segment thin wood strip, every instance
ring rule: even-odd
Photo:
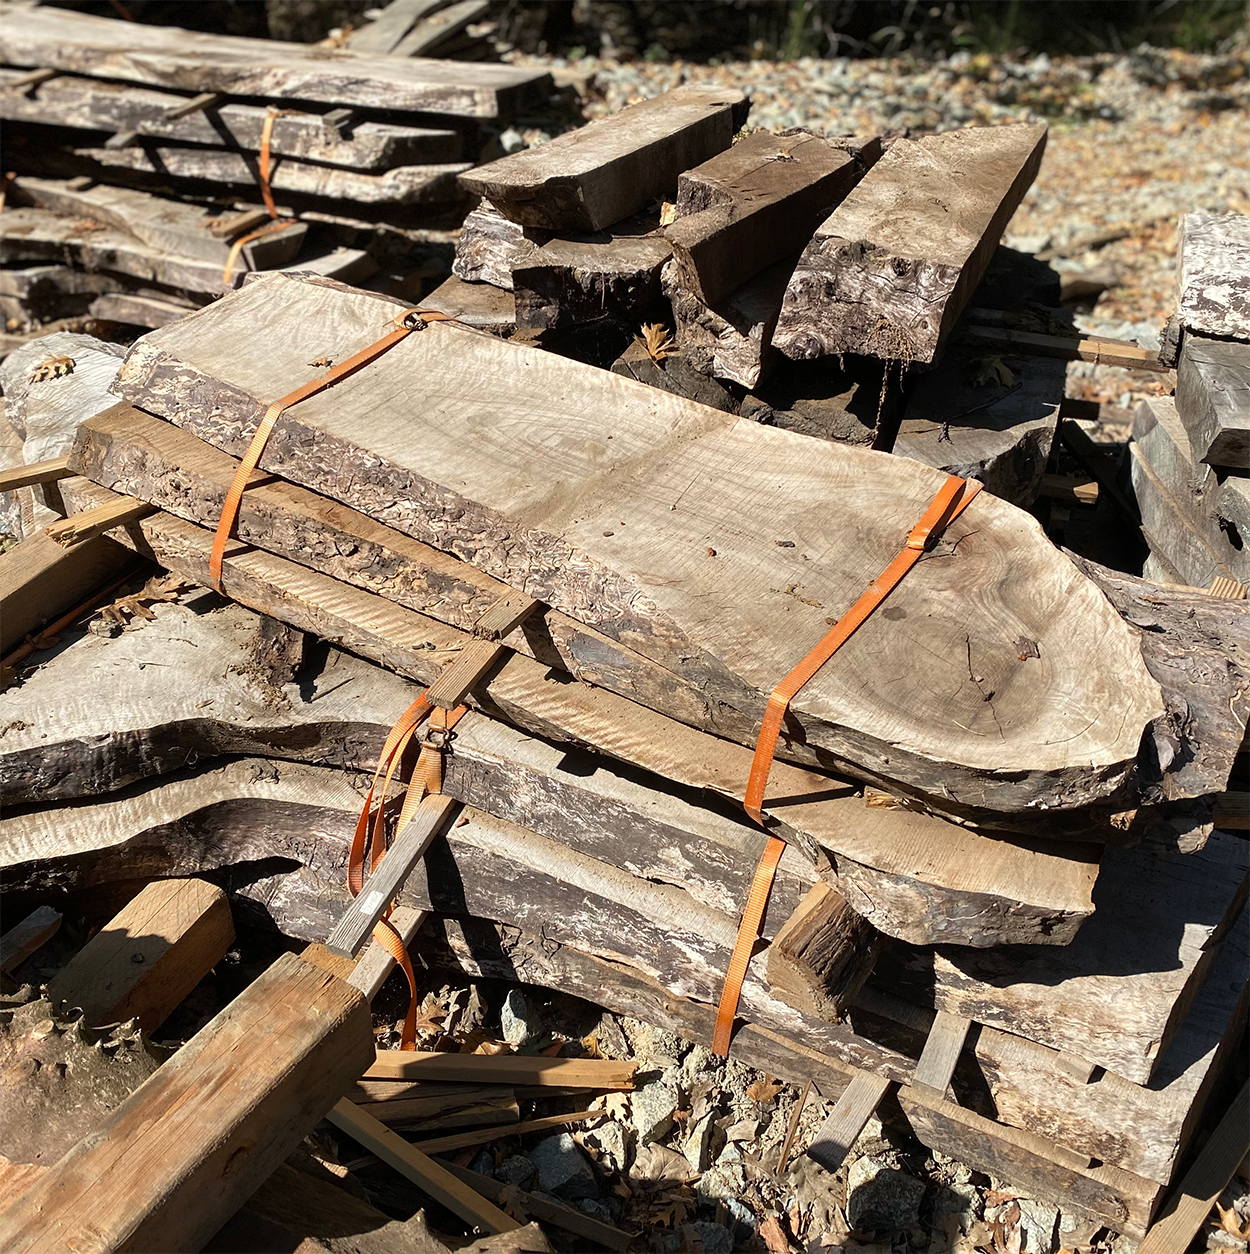
[[[461,649],[455,661],[448,665],[428,689],[427,699],[433,704],[446,709],[453,709],[461,704],[467,694],[508,650],[503,645],[491,640],[472,639]]]
[[[32,71],[7,84],[6,91],[23,90],[47,81],[60,75],[61,71],[49,68],[41,68]]]
[[[348,981],[357,988],[371,1001],[377,994],[396,965],[394,958],[384,946],[375,941],[371,941],[360,957]],[[429,916],[429,912],[401,905],[391,914],[389,921],[406,945],[411,944],[420,928]]]
[[[163,121],[167,122],[176,120],[214,107],[226,100],[223,94],[215,92],[201,93],[179,105],[171,107],[163,115]]]
[[[0,971],[8,973],[35,952],[57,932],[62,922],[62,915],[51,907],[46,905],[39,907],[15,926],[0,936]]]
[[[0,492],[11,491],[22,487],[56,481],[72,474],[68,464],[68,455],[32,464],[0,470]]]
[[[857,1070],[835,1105],[834,1109],[817,1132],[807,1152],[808,1156],[831,1172],[838,1169],[892,1083],[882,1076],[868,1072]]]
[[[432,794],[423,800],[410,821],[402,829],[372,875],[340,919],[326,943],[331,954],[352,957],[359,952],[411,873],[452,814],[459,811],[461,804],[445,794]]]
[[[516,1123],[492,1125],[435,1138],[414,1142],[415,1147],[429,1154],[444,1152],[483,1144],[502,1136],[518,1136],[528,1133],[605,1116],[604,1110],[584,1110],[566,1114],[542,1117]]]
[[[363,1079],[424,1080],[581,1087],[608,1090],[631,1090],[638,1064],[591,1059],[556,1058],[543,1056],[452,1054],[435,1052],[378,1050],[374,1064],[364,1073]]]
[[[1099,498],[1099,484],[1093,480],[1084,480],[1074,477],[1045,473],[1042,477],[1040,489],[1041,496],[1053,499],[1087,505],[1096,505]]]
[[[496,641],[504,638],[540,607],[541,603],[518,591],[511,590],[480,616],[473,628],[474,635],[482,639]]]
[[[930,1029],[913,1077],[913,1083],[924,1085],[943,1095],[947,1093],[958,1059],[971,1025],[968,1019],[939,1010]]]
[[[465,1086],[470,1092],[461,1098],[453,1094],[433,1097],[410,1097],[396,1101],[356,1102],[359,1108],[385,1125],[414,1127],[418,1130],[433,1131],[438,1126],[436,1121],[445,1120],[442,1127],[455,1126],[448,1117],[457,1117],[461,1126],[480,1124],[494,1126],[516,1123],[520,1118],[520,1107],[513,1088],[496,1086]],[[353,1093],[348,1092],[347,1100],[355,1100]]]
[[[1044,356],[1160,372],[1165,372],[1169,369],[1160,361],[1156,352],[1128,343],[1049,335],[1039,333],[973,325],[965,328],[964,339]]]
[[[520,1225],[444,1167],[349,1101],[342,1098],[328,1114],[329,1120],[465,1221],[494,1233],[516,1230]]]
[[[47,534],[60,545],[67,548],[81,543],[115,528],[138,520],[154,512],[154,507],[144,502],[125,496],[120,501],[107,504],[63,520],[46,528]]]
[[[1114,470],[1106,454],[1074,420],[1067,415],[1065,402],[1060,408],[1060,435],[1063,442],[1087,471],[1097,480],[1101,491],[1105,492],[1122,515],[1134,526],[1140,526],[1140,515],[1134,503],[1127,498],[1116,482]]]

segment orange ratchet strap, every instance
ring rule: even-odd
[[[427,322],[455,320],[448,315],[434,311],[406,310],[395,318],[393,329],[381,338],[331,369],[324,375],[308,382],[269,406],[264,414],[240,463],[226,495],[210,554],[209,579],[214,591],[222,592],[222,565],[226,546],[236,523],[239,506],[249,478],[256,467],[277,421],[285,410],[331,386],[368,363]]]
[[[223,285],[230,286],[235,267],[244,247],[255,240],[277,233],[297,224],[300,219],[292,217],[272,221],[259,228],[236,239],[232,244],[223,270],[222,281]]]
[[[271,219],[278,216],[270,185],[271,171],[271,144],[273,127],[276,119],[290,111],[272,109],[266,114],[262,127],[258,162],[259,186],[263,201]]]
[[[424,691],[393,726],[385,742],[354,834],[348,862],[347,887],[352,898],[358,896],[365,882],[366,850],[370,876],[375,872],[387,849],[384,812],[387,792],[414,736],[428,717],[431,726],[406,792],[394,829],[400,833],[428,795],[442,792],[442,756],[451,729],[468,710],[463,705],[450,712],[430,704]],[[390,954],[407,977],[411,997],[401,1037],[401,1050],[415,1050],[417,988],[414,971],[403,938],[389,921],[390,907],[373,930],[373,936]],[[379,801],[375,812],[373,806],[376,792]]]
[[[766,827],[763,812],[765,792],[782,723],[791,701],[887,597],[923,555],[930,541],[965,510],[981,489],[981,483],[952,475],[947,479],[893,561],[774,690],[769,699],[756,745],[743,806],[760,827]],[[727,971],[717,1015],[712,1047],[718,1055],[727,1056],[741,991],[766,904],[786,841],[771,834],[756,870]]]

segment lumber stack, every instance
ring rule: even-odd
[[[8,13],[0,43],[0,119],[4,124],[7,169],[22,176],[9,184],[0,226],[0,302],[8,349],[47,323],[96,322],[143,328],[159,327],[242,283],[249,272],[294,267],[356,283],[373,282],[417,295],[430,261],[402,238],[374,229],[455,224],[466,205],[455,176],[469,169],[483,147],[482,125],[506,125],[518,103],[541,96],[551,81],[543,72],[490,64],[403,59],[437,46],[437,39],[411,51],[380,47],[366,27],[347,51],[191,32],[29,7]],[[465,6],[406,5],[413,28],[427,22],[454,36],[474,17]]]
[[[1177,313],[1173,320],[1173,352],[1176,358],[1176,395],[1143,400],[1135,417],[1131,447],[1133,485],[1149,547],[1148,573],[1162,581],[1221,590],[1224,595],[1243,595],[1250,578],[1250,386],[1250,323],[1247,319],[1246,264],[1250,254],[1250,218],[1235,214],[1217,215],[1189,214],[1182,218],[1178,234]]]

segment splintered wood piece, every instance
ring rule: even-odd
[[[19,923],[0,935],[0,970],[8,974],[56,934],[62,922],[62,915],[51,907],[46,905],[39,907]]]
[[[1250,1148],[1247,1128],[1250,1123],[1250,1086],[1243,1085],[1214,1132],[1181,1182],[1177,1193],[1170,1198],[1138,1248],[1140,1254],[1172,1254],[1177,1250],[1187,1249]]]
[[[111,538],[100,536],[66,550],[44,531],[39,531],[0,555],[0,652],[6,652],[15,644],[86,600],[90,595],[135,565],[134,555]]]
[[[917,463],[771,430],[543,351],[495,340],[451,323],[433,323],[334,388],[284,412],[268,442],[260,465],[447,550],[469,554],[479,568],[643,653],[726,704],[757,717],[765,696],[895,556],[947,477]],[[943,534],[944,556],[919,563],[866,628],[856,633],[794,700],[790,713],[809,745],[951,808],[1046,817],[1118,797],[1136,770],[1143,730],[1162,710],[1162,694],[1141,660],[1141,640],[1027,515],[983,492]],[[238,456],[263,399],[306,380],[311,359],[345,356],[374,340],[394,314],[395,303],[295,276],[263,276],[230,298],[138,340],[118,375],[119,393]],[[908,622],[917,614],[926,620],[925,662],[916,661],[905,704],[896,694],[900,658],[916,647]],[[241,347],[262,315],[266,327],[283,326],[263,370]],[[1022,632],[1037,642],[1048,683],[1039,689],[1014,643]],[[778,514],[777,483],[794,506]],[[310,439],[324,455],[305,455]],[[970,597],[984,612],[967,614]]]
[[[612,1090],[631,1090],[637,1063],[539,1056],[449,1054],[437,1052],[379,1050],[375,1059],[364,1074],[365,1079],[420,1080],[533,1085]]]
[[[1241,213],[1213,214],[1190,213],[1182,216],[1178,229],[1176,291],[1177,318],[1182,326],[1193,332],[1229,339],[1250,340],[1250,230],[1250,221]]]
[[[502,1205],[513,1199],[527,1214],[614,1251],[626,1251],[632,1246],[635,1238],[622,1230],[564,1204],[545,1193],[527,1193],[505,1183],[448,1162],[447,1169],[478,1192]]]
[[[145,1082],[97,1129],[0,1213],[6,1249],[21,1254],[60,1248],[86,1251],[199,1249],[291,1152],[333,1104],[372,1054],[372,1032],[367,1003],[356,990],[290,953],[283,955]]]
[[[879,930],[927,945],[944,938],[959,943],[1068,943],[1088,914],[1098,855],[1095,847],[1069,847],[1061,858],[1026,840],[989,838],[966,828],[907,810],[866,810],[854,790],[780,761],[771,774],[778,795],[791,800],[776,811],[795,842],[820,843],[837,853],[840,889]],[[520,654],[511,654],[497,671],[479,699],[526,732],[593,749],[679,783],[726,798],[740,795],[752,751],[694,730],[604,690],[566,682]],[[230,596],[297,626],[337,640],[425,685],[437,674],[436,652],[462,647],[467,637],[434,621],[276,557],[228,548],[225,565]],[[212,533],[162,514],[140,523],[146,542],[166,567],[203,582]],[[111,494],[82,480],[69,480],[82,488],[82,502],[106,499]],[[978,906],[968,910],[968,893]]]
[[[679,177],[675,220],[664,232],[673,250],[678,281],[706,304],[715,304],[766,267],[796,252],[878,157],[881,149],[876,143],[867,162],[859,161],[837,142],[804,131],[780,136],[758,131]]]
[[[971,1025],[970,1020],[939,1010],[927,1038],[913,1077],[913,1084],[926,1086],[945,1097]]]
[[[523,225],[560,231],[596,231],[621,221],[658,198],[672,196],[681,172],[728,148],[750,105],[744,93],[731,89],[714,90],[694,86],[678,88],[632,106],[536,147],[479,167],[461,176],[461,186],[490,201],[500,213]]]
[[[164,120],[173,121],[204,111],[214,108],[223,102],[225,96],[215,92],[204,92],[180,104],[172,106],[163,113]]]
[[[42,60],[56,70],[161,87],[176,83],[181,90],[280,100],[321,101],[331,104],[491,118],[507,114],[527,87],[540,91],[551,84],[548,73],[510,66],[407,60],[335,50],[331,58],[314,45],[237,37],[114,20],[81,14],[45,13],[33,8],[8,13],[0,39],[0,62],[18,66]]]
[[[778,933],[768,951],[767,969],[769,986],[778,997],[801,1010],[835,1021],[843,1018],[872,969],[879,938],[879,932],[848,906],[844,898],[822,881],[816,882]]]
[[[362,991],[371,1002],[395,966],[395,959],[383,945],[375,941],[371,941],[359,958],[348,982]],[[406,945],[410,945],[421,927],[428,917],[428,912],[401,905],[396,908],[388,920],[398,933]]]
[[[438,1163],[346,1099],[341,1099],[327,1115],[331,1122],[427,1193],[467,1222],[491,1232],[505,1232],[520,1228],[519,1223],[493,1205]]]
[[[1185,337],[1178,364],[1175,403],[1180,418],[1189,434],[1195,460],[1209,465],[1244,470],[1250,469],[1250,343],[1209,339],[1192,334]]]
[[[327,940],[326,947],[333,954],[351,957],[358,953],[429,846],[459,809],[459,802],[440,793],[424,798],[411,819],[395,837],[386,854]]]
[[[828,1171],[837,1171],[892,1083],[887,1078],[864,1071],[856,1071],[835,1105],[834,1109],[815,1134],[806,1153]]]
[[[68,463],[68,455],[32,464],[14,466],[0,471],[0,492],[9,492],[25,486],[53,482],[71,475]]]
[[[517,1136],[603,1117],[604,1110],[585,1110],[564,1114],[537,1118],[499,1127],[488,1127],[415,1142],[415,1147],[426,1153],[433,1154],[484,1144],[502,1135]]]
[[[48,986],[51,1000],[82,1009],[84,1022],[92,1027],[135,1019],[144,1031],[153,1032],[223,957],[235,939],[229,904],[222,889],[199,879],[159,881],[146,887],[61,970]]]
[[[57,544],[63,548],[70,548],[104,535],[107,531],[130,524],[152,512],[153,508],[148,503],[131,498],[124,499],[72,517],[51,525],[45,529],[46,534]]]
[[[488,0],[459,0],[423,18],[412,27],[391,51],[394,56],[421,57],[437,52],[439,48],[468,26],[483,19],[490,11]]]
[[[397,1089],[411,1089],[417,1092],[416,1096],[382,1096],[382,1100],[367,1101],[358,1091],[382,1087],[378,1084],[358,1084],[346,1095],[364,1111],[388,1126],[420,1124],[430,1126],[441,1120],[444,1127],[460,1127],[485,1123],[499,1123],[519,1120],[519,1109],[514,1088],[495,1085],[460,1085],[455,1092],[424,1091],[454,1087],[431,1084],[412,1085],[396,1084],[388,1086]]]
[[[1006,225],[1037,174],[1045,144],[1046,125],[1027,123],[1000,127],[967,129],[896,141],[816,231],[790,279],[774,340],[781,351],[796,359],[858,352],[901,361],[932,362],[985,272]]]

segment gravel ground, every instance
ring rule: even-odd
[[[1049,121],[1051,130],[1041,174],[1008,227],[1005,242],[1027,250],[1059,253],[1054,266],[1063,272],[1095,272],[1113,283],[1092,308],[1077,308],[1077,325],[1089,332],[1154,344],[1171,309],[1177,217],[1184,212],[1250,212],[1250,146],[1246,140],[1250,98],[1250,55],[1244,51],[1216,57],[1142,47],[1129,55],[1014,61],[962,53],[938,63],[849,59],[705,64],[514,58],[518,62],[548,65],[560,82],[572,82],[582,93],[586,115],[592,119],[684,83],[748,86],[754,101],[749,125],[774,131],[801,125],[829,133],[918,132],[1028,120]],[[1104,401],[1120,416],[1142,396],[1171,390],[1171,379],[1078,363],[1070,369],[1068,394]]]

